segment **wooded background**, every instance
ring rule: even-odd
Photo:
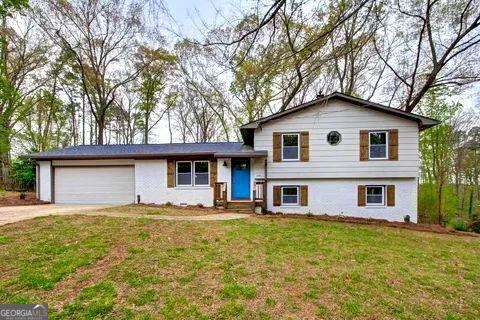
[[[41,1],[3,0],[0,5],[0,160],[5,176],[26,188],[32,184],[32,162],[22,156],[28,153],[83,144],[115,144],[150,143],[160,132],[174,142],[240,141],[239,125],[312,99],[320,92],[338,91],[441,120],[440,125],[423,133],[420,140],[421,172],[419,205],[421,221],[461,224],[479,213],[479,160],[480,130],[477,108],[465,108],[462,104],[465,90],[475,90],[479,75],[480,12],[478,0],[404,0],[322,1],[306,0],[250,2],[231,16],[219,14],[221,23],[214,25],[201,21],[201,37],[189,38],[162,22],[176,22],[160,0],[45,0]],[[478,95],[471,104],[477,107],[480,102]]]

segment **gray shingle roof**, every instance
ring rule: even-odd
[[[256,151],[251,147],[239,142],[211,142],[209,143],[184,143],[162,144],[142,144],[120,145],[84,145],[71,147],[43,152],[31,155],[31,158],[40,160],[43,159],[74,159],[117,158],[149,158],[186,155],[201,155],[224,156],[243,156],[245,157],[266,156],[266,151]]]

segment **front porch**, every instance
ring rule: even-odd
[[[262,181],[255,181],[254,184],[253,195],[251,199],[239,200],[228,200],[228,187],[227,182],[216,182],[214,188],[214,207],[219,208],[237,210],[235,211],[255,212],[255,207],[260,207],[262,213],[266,212],[266,181],[264,180]]]
[[[261,157],[235,157],[218,159],[218,167],[217,182],[215,182],[214,189],[213,203],[214,207],[228,209],[245,212],[266,212],[266,162],[266,156]]]

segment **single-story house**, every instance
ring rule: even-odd
[[[270,212],[325,214],[387,219],[393,221],[402,221],[407,214],[413,222],[417,222],[417,188],[419,172],[419,132],[437,124],[435,120],[336,92],[257,120],[239,127],[244,142],[230,142],[112,145],[83,145],[33,154],[32,158],[37,160],[37,194],[39,199],[56,203],[108,204],[149,203],[164,203],[245,208],[261,207]]]

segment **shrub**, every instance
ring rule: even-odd
[[[459,217],[456,217],[452,219],[449,224],[452,228],[458,231],[468,231],[468,227],[467,222],[463,219]]]
[[[204,208],[204,205],[202,203],[198,203],[197,206],[199,208]]]
[[[35,161],[34,161],[24,156],[20,156],[14,161],[10,164],[11,170],[12,168],[11,176],[13,179],[18,181],[20,188],[25,189],[32,190],[35,184],[36,166]]]
[[[480,219],[476,219],[478,220],[473,220],[469,225],[469,230],[470,230],[476,233],[480,233]]]
[[[170,202],[166,202],[165,205],[168,206],[173,206],[173,203],[169,201]]]
[[[404,222],[406,223],[410,223],[410,215],[405,215],[404,218]]]

